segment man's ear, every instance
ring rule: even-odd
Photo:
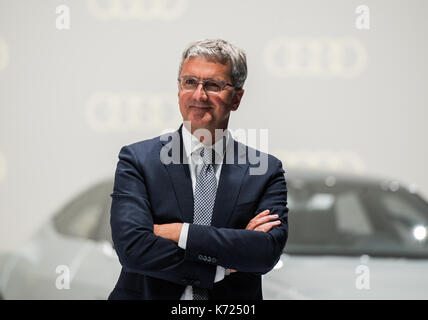
[[[235,93],[233,98],[232,105],[232,111],[236,111],[238,108],[240,104],[242,97],[244,93],[244,89],[237,89]]]

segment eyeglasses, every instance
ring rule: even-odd
[[[226,86],[230,86],[234,88],[232,84],[219,80],[215,79],[208,79],[200,80],[200,78],[189,76],[178,77],[178,81],[182,90],[191,91],[195,91],[201,82],[205,92],[208,94],[217,94],[224,90]]]

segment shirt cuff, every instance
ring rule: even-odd
[[[183,223],[179,239],[178,244],[179,247],[183,249],[186,249],[187,238],[188,236],[189,224],[187,223]]]
[[[217,266],[216,271],[214,282],[215,283],[220,281],[224,279],[225,277],[225,268],[221,266]]]

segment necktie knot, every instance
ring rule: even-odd
[[[212,148],[205,147],[201,149],[200,154],[201,157],[204,164],[212,164],[214,163],[213,158],[213,152]]]

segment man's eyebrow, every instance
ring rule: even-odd
[[[204,78],[200,78],[196,76],[192,75],[183,75],[180,77],[191,77],[196,78],[202,80],[219,80],[225,82],[229,82],[229,80],[223,79],[220,77],[216,78],[214,77]]]

